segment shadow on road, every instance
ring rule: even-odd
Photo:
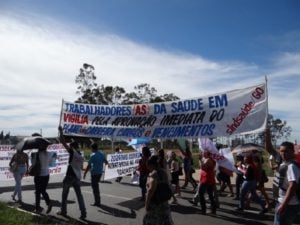
[[[132,199],[131,200],[125,201],[118,203],[118,205],[131,209],[136,210],[138,210],[144,207],[145,205],[144,201],[142,201],[141,202],[140,197]]]
[[[170,208],[171,206],[171,210],[172,212],[176,212],[182,214],[197,214],[201,211],[200,210],[196,208],[191,206],[177,205],[171,205]]]
[[[98,207],[102,210],[99,210],[99,212],[111,215],[116,217],[127,218],[136,218],[136,212],[132,209],[130,209],[130,213],[122,210],[105,205],[101,204],[102,205]]]

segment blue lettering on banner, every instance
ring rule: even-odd
[[[68,124],[64,124],[63,129],[65,134],[72,133],[80,133],[80,129],[81,130],[83,126],[81,125]]]
[[[93,136],[113,136],[116,129],[117,128],[105,127],[96,127],[88,126],[90,127],[85,127],[81,125],[68,124],[64,124],[63,129],[65,134],[72,134],[70,133],[77,134],[81,134]]]
[[[85,134],[87,134],[93,136],[113,136],[116,129],[117,128],[105,127],[88,127],[86,130]]]
[[[145,130],[144,128],[123,128],[119,129],[116,135],[117,136],[135,137],[142,137]]]
[[[202,136],[211,136],[213,135],[213,131],[216,126],[213,122],[212,124],[204,124],[188,126],[184,126],[155,128],[151,136],[153,138],[164,138],[183,137]]]
[[[220,96],[211,96],[208,98],[209,104],[209,108],[216,108],[223,107],[227,107],[228,105],[227,95],[225,94],[224,94]]]
[[[111,116],[128,116],[132,115],[131,110],[131,106],[109,106],[89,105],[79,104],[67,103],[66,101],[65,105],[66,109],[65,110],[66,112],[70,112],[80,114],[94,115]]]
[[[171,103],[171,108],[172,108],[171,112],[174,113],[186,112],[191,111],[196,111],[203,110],[203,101],[201,97],[200,99],[194,100],[196,99],[180,101]]]
[[[155,116],[157,114],[166,114],[167,113],[166,109],[165,104],[161,103],[163,104],[154,104],[154,112]]]

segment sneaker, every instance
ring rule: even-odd
[[[173,195],[176,197],[181,197],[181,193],[177,193]]]
[[[49,214],[51,212],[52,208],[52,204],[50,203],[47,208],[46,213]]]
[[[102,205],[99,203],[95,203],[90,205],[93,206],[100,207]]]
[[[16,195],[11,195],[12,200],[15,201],[16,201],[15,196]]]
[[[170,203],[173,205],[177,205],[178,204],[177,200],[174,200]]]
[[[197,206],[197,202],[196,202],[193,200],[188,200],[192,205]]]
[[[17,200],[19,201],[15,201],[22,206],[23,205],[23,201],[21,200]]]
[[[239,207],[235,209],[237,210],[235,211],[243,211],[243,209]]]
[[[81,214],[81,217],[80,215],[79,219],[84,220],[86,219],[86,214]]]
[[[268,210],[269,209],[266,208],[262,209],[259,213],[259,215],[262,215],[268,212]]]
[[[36,213],[40,213],[44,210],[43,209],[42,207],[38,207],[33,211]]]
[[[67,217],[67,213],[60,211],[59,210],[56,214],[60,216]]]

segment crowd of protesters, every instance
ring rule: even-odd
[[[181,196],[181,191],[187,188],[190,183],[195,194],[190,201],[194,206],[200,204],[202,215],[207,215],[207,201],[205,194],[207,193],[210,204],[210,213],[215,214],[220,206],[218,197],[228,187],[230,193],[226,196],[237,200],[236,211],[243,211],[250,207],[251,200],[259,203],[261,209],[259,214],[264,214],[276,204],[274,220],[274,225],[288,225],[292,223],[300,209],[300,202],[297,196],[299,191],[300,167],[294,160],[294,145],[289,142],[283,142],[277,152],[273,147],[270,140],[270,132],[266,129],[265,148],[270,154],[270,159],[275,159],[275,164],[271,165],[275,175],[273,191],[274,196],[268,196],[264,186],[268,180],[263,165],[264,161],[261,154],[255,150],[245,154],[239,154],[235,156],[235,192],[231,183],[232,177],[211,157],[211,153],[206,149],[201,149],[199,156],[200,169],[198,183],[194,178],[193,174],[195,173],[193,157],[189,147],[185,149],[180,148],[180,152],[171,151],[169,155],[162,149],[153,155],[148,147],[143,147],[136,172],[139,176],[139,186],[141,190],[141,196],[140,200],[145,202],[145,208],[146,212],[143,221],[143,225],[158,224],[173,225],[173,221],[169,204],[178,204],[177,198]],[[74,188],[81,213],[80,219],[85,219],[87,215],[85,204],[81,191],[80,182],[83,159],[77,142],[66,143],[63,136],[61,127],[59,127],[60,140],[70,155],[66,175],[63,181],[62,204],[58,215],[67,216],[67,200],[70,187]],[[51,157],[44,148],[32,159],[34,165],[38,160],[41,165],[40,171],[34,178],[35,188],[36,212],[41,212],[40,199],[42,194],[47,206],[46,213],[50,212],[52,208],[52,203],[46,190],[49,179],[49,164]],[[105,155],[98,148],[97,143],[92,143],[92,153],[84,172],[83,179],[89,171],[91,175],[91,185],[94,196],[94,206],[101,207],[101,202],[99,184],[103,170],[103,164],[108,164]],[[28,156],[20,150],[11,158],[10,167],[15,167],[13,172],[16,183],[12,197],[14,201],[18,196],[18,201],[22,203],[21,182],[22,178],[28,171]],[[180,186],[180,175],[184,175],[183,185]],[[122,177],[118,177],[116,182],[121,182]],[[263,198],[259,197],[257,192],[261,192]],[[121,151],[117,148],[116,155]],[[160,192],[164,196],[159,196]]]

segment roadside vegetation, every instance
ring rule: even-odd
[[[33,215],[29,213],[17,210],[16,208],[10,207],[5,203],[0,202],[0,224],[11,225],[42,225],[44,224],[51,225],[62,224],[60,223],[54,222],[50,217],[46,217]]]

